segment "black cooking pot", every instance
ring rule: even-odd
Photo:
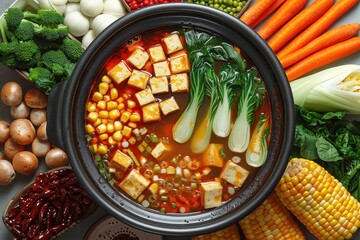
[[[164,235],[183,236],[196,235],[214,231],[227,226],[243,218],[261,204],[273,190],[283,173],[287,164],[294,135],[294,109],[291,91],[286,77],[282,68],[275,55],[263,40],[251,29],[237,19],[223,12],[212,8],[194,4],[180,3],[172,3],[153,6],[136,11],[125,16],[114,23],[99,35],[86,51],[74,70],[71,79],[56,86],[49,97],[48,118],[47,130],[50,141],[66,151],[69,157],[71,165],[78,178],[95,201],[110,214],[122,221],[134,227],[147,231]],[[254,179],[235,197],[230,201],[217,208],[195,213],[183,214],[162,214],[156,211],[145,208],[118,191],[105,181],[94,163],[85,138],[85,106],[90,89],[106,59],[120,46],[134,37],[143,33],[169,27],[190,26],[200,30],[218,35],[227,41],[239,47],[257,67],[265,83],[270,98],[272,113],[272,131],[268,155],[266,162],[260,169]]]

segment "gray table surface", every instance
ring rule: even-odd
[[[100,208],[98,208],[93,214],[79,224],[62,235],[57,239],[62,240],[73,240],[83,239],[85,234],[91,226],[93,224],[102,217],[108,214]],[[2,214],[6,205],[17,191],[18,191],[24,186],[28,184],[34,177],[34,175],[30,176],[22,176],[18,174],[15,180],[12,184],[5,186],[0,186],[0,213]],[[16,73],[0,64],[0,89],[4,83],[11,80],[21,83],[24,88],[26,88],[30,86]],[[360,22],[360,4],[357,4],[351,11],[337,22],[333,27],[347,23]],[[358,53],[353,55],[328,66],[329,67],[339,65],[352,63],[353,64],[360,64],[360,53]],[[7,240],[12,239],[12,235],[7,230],[2,221],[0,221],[0,240]],[[0,103],[0,119],[9,121],[10,117],[8,116],[9,108]],[[15,1],[13,0],[0,0],[0,15]],[[44,163],[45,162],[40,162],[38,172],[48,170]],[[357,239],[360,239],[360,234],[357,234]],[[178,239],[186,239],[188,238],[182,237]],[[308,238],[312,240],[312,237]]]

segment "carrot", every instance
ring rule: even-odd
[[[275,53],[297,34],[314,22],[319,18],[331,7],[335,0],[317,0],[300,12],[279,30],[268,43]]]
[[[281,7],[286,0],[276,0],[262,15],[251,24],[250,23],[250,27],[254,28],[255,27],[259,24],[266,18],[280,7]]]
[[[289,54],[282,57],[278,56],[279,60],[284,68],[285,68],[312,54],[325,48],[326,48],[355,36],[360,30],[360,23],[354,23],[352,24],[347,24],[337,28],[335,28],[323,34],[295,52]]]
[[[257,0],[249,9],[244,12],[240,18],[241,21],[250,26],[253,22],[263,14],[265,10],[269,8],[275,1],[276,0]]]
[[[257,31],[260,36],[265,40],[266,40],[277,30],[285,24],[303,9],[306,4],[307,4],[308,0],[289,0],[284,3],[268,21]]]
[[[331,63],[335,61],[350,55],[360,50],[360,37],[354,37],[352,38],[334,45],[319,51],[307,57],[290,67],[285,71],[289,81],[290,82],[298,78],[311,71]]]
[[[278,56],[281,57],[285,56],[301,48],[317,37],[321,34],[328,28],[338,19],[356,4],[360,0],[339,0],[321,17],[314,23],[310,27],[305,30],[288,44],[287,46],[278,53]]]

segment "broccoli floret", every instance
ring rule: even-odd
[[[37,45],[34,41],[26,41],[22,42],[18,42],[16,47],[16,51],[14,53],[18,60],[21,61],[25,62],[29,62],[33,59],[34,55],[40,51]]]
[[[22,21],[19,26],[15,30],[13,33],[16,38],[20,41],[27,41],[33,39],[34,35],[34,27],[32,23],[28,21]]]
[[[21,69],[25,69],[30,67],[35,66],[40,56],[40,51],[36,43],[32,41],[16,42],[7,43],[0,43],[0,52],[1,62],[8,66],[13,68],[15,67]]]
[[[49,27],[43,26],[36,24],[34,24],[34,35],[40,38],[42,38],[50,41],[54,41],[65,38],[68,34],[69,33],[69,29],[68,26],[63,25],[59,25],[55,28],[51,28]]]
[[[24,17],[24,14],[22,10],[18,8],[9,8],[6,12],[4,16],[4,17],[6,21],[7,27],[10,31],[14,31],[19,25]]]
[[[40,67],[30,69],[28,79],[36,85],[37,87],[45,92],[45,94],[49,94],[52,88],[56,83],[56,82],[52,73],[48,69]]]
[[[64,20],[64,17],[55,10],[45,9],[40,9],[36,12],[38,13],[24,12],[24,18],[37,24],[46,26],[51,27],[55,27],[60,24],[63,24]]]
[[[70,61],[75,62],[77,62],[80,58],[84,51],[80,42],[69,38],[70,37],[66,37],[63,42],[62,46],[59,48],[63,51]]]
[[[42,52],[45,52],[51,50],[58,50],[62,44],[62,39],[57,40],[55,41],[51,41],[38,37],[34,37],[34,39],[33,39],[37,44]]]
[[[63,66],[66,64],[64,63],[69,63],[70,61],[66,56],[63,51],[59,50],[51,50],[49,51],[44,53],[41,57],[40,62],[44,64],[60,64],[58,65]]]

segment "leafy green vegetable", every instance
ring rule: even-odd
[[[316,161],[326,169],[346,187],[353,196],[360,200],[360,186],[359,182],[360,172],[360,125],[359,121],[355,121],[346,120],[344,112],[334,112],[320,113],[308,110],[302,107],[296,106],[297,116],[297,123],[295,133],[293,157],[302,157]]]
[[[241,94],[238,106],[237,118],[232,129],[228,141],[229,149],[235,152],[245,152],[249,144],[250,138],[250,126],[253,122],[254,118],[254,114],[256,110],[262,101],[262,98],[264,87],[260,79],[257,78],[257,72],[253,69],[249,69],[246,73],[242,74],[242,83]]]

